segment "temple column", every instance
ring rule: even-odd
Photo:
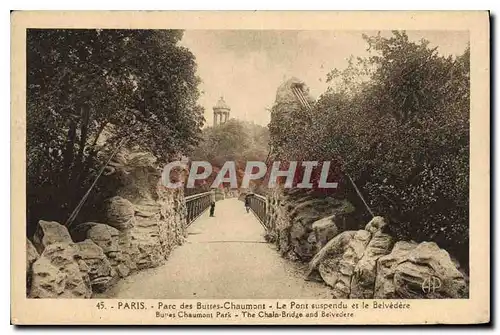
[[[213,114],[213,126],[216,126],[217,124],[217,114],[215,111]]]

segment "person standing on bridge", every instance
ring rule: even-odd
[[[210,217],[214,217],[215,205],[216,200],[215,197],[215,191],[212,191],[210,197]]]
[[[245,206],[247,213],[249,213],[250,207],[250,198],[251,194],[249,193],[245,195]]]

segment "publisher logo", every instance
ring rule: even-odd
[[[438,289],[440,288],[442,284],[440,278],[436,276],[428,276],[422,283],[422,290],[425,294],[429,294],[433,293]]]

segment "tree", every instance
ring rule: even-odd
[[[27,32],[27,97],[28,223],[34,224],[40,218],[64,221],[79,200],[105,159],[118,143],[126,139],[129,146],[136,145],[157,155],[161,161],[167,161],[175,154],[190,151],[198,142],[203,122],[203,109],[197,105],[199,79],[195,76],[196,65],[194,57],[189,50],[177,45],[182,37],[182,31],[136,30],[32,29]]]
[[[207,161],[211,163],[213,167],[213,173],[206,183],[211,184],[216,174],[222,167],[226,161],[235,161],[239,185],[243,176],[247,161],[265,161],[268,153],[269,134],[267,128],[259,125],[250,123],[235,119],[230,119],[225,123],[217,126],[204,129],[203,134],[203,139],[200,144],[194,151],[191,157],[192,160]]]
[[[347,68],[343,70],[333,69],[328,78],[331,86],[318,100],[311,113],[312,122],[301,127],[300,132],[315,135],[296,137],[295,146],[304,156],[327,160],[341,156],[343,174],[349,174],[360,188],[370,207],[376,214],[388,217],[394,235],[400,239],[434,240],[442,247],[446,248],[467,267],[468,263],[469,141],[469,65],[469,48],[460,57],[442,57],[427,41],[411,42],[405,32],[394,31],[391,37],[373,36],[364,36],[371,54],[368,58],[352,58]],[[295,134],[299,130],[291,126],[290,133]],[[357,198],[356,193],[352,192],[347,197]],[[280,133],[288,132],[288,128],[281,128]],[[276,134],[272,130],[271,139]]]

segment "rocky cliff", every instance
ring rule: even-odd
[[[160,185],[160,174],[156,165],[156,158],[149,153],[122,150],[109,168],[105,177],[116,195],[106,200],[97,216],[95,222],[85,222],[67,227],[57,222],[40,220],[36,232],[31,241],[27,240],[27,295],[32,298],[90,298],[94,292],[103,292],[121,278],[142,269],[158,266],[164,262],[174,247],[183,243],[185,238],[186,216],[186,209],[182,190],[165,190]]]
[[[355,208],[347,201],[328,197],[316,197],[311,190],[297,189],[286,189],[277,187],[272,190],[268,197],[269,225],[273,228],[268,231],[267,239],[276,243],[279,252],[284,256],[293,260],[309,261],[326,243],[330,239],[338,234],[339,230],[351,224],[350,215]]]

